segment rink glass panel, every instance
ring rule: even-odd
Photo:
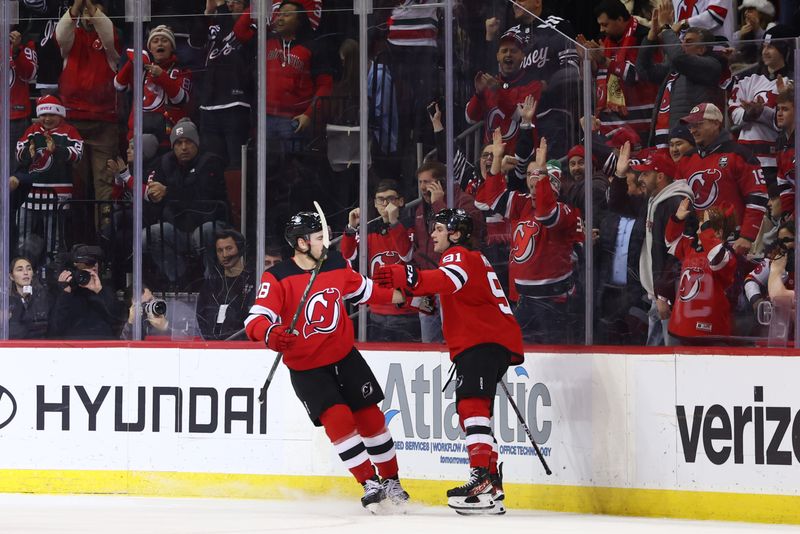
[[[206,276],[218,268],[212,233],[227,226],[243,234],[245,263],[257,282],[266,260],[292,255],[282,236],[286,218],[318,201],[326,213],[334,239],[343,235],[351,209],[360,206],[362,226],[376,217],[375,188],[382,179],[395,179],[406,205],[419,197],[416,169],[425,161],[451,162],[463,156],[480,175],[481,157],[492,127],[500,126],[508,136],[516,129],[506,110],[489,106],[478,120],[467,120],[467,106],[475,91],[475,76],[480,72],[498,73],[498,37],[517,23],[512,6],[506,2],[449,2],[432,12],[420,5],[422,42],[409,41],[402,35],[403,14],[378,1],[363,15],[357,2],[326,2],[321,14],[311,11],[309,19],[321,21],[305,40],[313,54],[314,71],[332,76],[331,92],[309,104],[314,111],[301,135],[292,134],[295,112],[281,106],[296,97],[281,69],[268,70],[270,54],[284,53],[275,37],[254,32],[247,44],[223,41],[217,55],[234,56],[238,62],[230,77],[218,74],[226,67],[208,68],[207,36],[229,29],[234,14],[203,15],[204,2],[183,2],[170,8],[156,2],[144,7],[142,43],[147,41],[147,30],[163,24],[174,31],[178,69],[191,71],[191,82],[184,87],[190,96],[184,110],[198,128],[201,152],[222,151],[216,196],[195,199],[191,207],[166,199],[158,211],[151,202],[97,197],[94,181],[76,178],[73,199],[54,209],[51,218],[19,217],[21,200],[4,179],[0,191],[10,200],[8,235],[0,252],[4,267],[21,252],[33,256],[34,272],[44,287],[51,285],[63,266],[63,253],[79,242],[102,248],[101,279],[122,298],[125,288],[146,286],[173,309],[180,310],[166,336],[171,339],[202,339],[194,310]],[[581,56],[567,52],[565,61],[532,78],[542,80],[535,139],[548,138],[548,158],[561,165],[561,193],[571,188],[573,204],[581,213],[582,229],[599,228],[602,236],[591,252],[576,242],[572,252],[574,286],[565,302],[557,302],[559,320],[535,342],[565,344],[599,343],[634,344],[642,343],[642,317],[646,318],[649,302],[601,276],[608,253],[602,232],[606,213],[600,196],[591,201],[593,188],[581,188],[578,170],[570,170],[568,150],[582,141],[580,117],[598,111],[596,73],[584,80]],[[479,231],[476,246],[489,258],[508,292],[509,267],[530,245],[531,233],[490,220],[487,231]],[[131,90],[117,93],[118,155],[126,160],[129,114],[137,105],[142,110],[142,132],[161,138],[157,154],[169,152],[171,119],[152,113],[146,102],[138,103]],[[118,33],[121,72],[134,39],[135,3],[110,3],[108,14]],[[769,338],[769,326],[758,328],[756,315],[745,304],[736,317],[734,335]],[[37,38],[48,17],[21,10],[22,45]],[[360,340],[385,340],[372,329],[376,314],[364,307],[354,316]],[[242,82],[241,105],[228,106],[210,87],[234,81]],[[375,262],[364,232],[352,266],[368,275]],[[434,102],[440,107],[444,133],[438,144],[427,107]],[[553,33],[547,46],[568,51],[582,48],[567,37]],[[16,122],[10,124],[10,145],[0,147],[14,174]],[[447,201],[456,201],[462,176],[447,172]],[[486,42],[486,18],[499,18],[495,40]],[[144,159],[141,171],[132,170],[146,187],[153,164]],[[39,49],[40,73],[52,69],[52,59]],[[532,52],[523,65],[536,68],[543,59]],[[638,276],[638,264],[629,261],[628,278]],[[773,317],[791,317],[793,312],[777,308]],[[179,222],[172,225],[162,211],[173,211]],[[6,322],[9,304],[5,295],[0,304]],[[401,221],[414,220],[414,208],[401,215]],[[360,104],[361,89],[367,91],[365,114]],[[135,211],[141,210],[142,225],[134,227]],[[151,142],[132,136],[133,142],[144,147]],[[141,295],[133,295],[133,308],[140,306]],[[135,266],[135,250],[141,251],[141,264]],[[541,327],[532,319],[525,332]],[[42,91],[31,84],[31,99]],[[525,193],[524,171],[518,189]],[[726,99],[721,107],[729,123]],[[451,26],[444,14],[452,8]],[[602,173],[602,160],[592,170]],[[618,331],[633,326],[638,333]],[[10,108],[3,113],[3,120],[10,119]],[[412,336],[421,336],[413,323]],[[238,9],[236,1],[223,6]],[[587,91],[590,109],[584,109]],[[212,27],[211,34],[197,29]]]

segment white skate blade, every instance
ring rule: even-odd
[[[382,512],[381,503],[372,503],[365,506],[363,507],[367,510],[372,514],[375,515],[381,515]]]
[[[407,507],[408,501],[398,502],[394,502],[388,498],[381,501],[380,506],[380,515],[403,515],[407,513]]]
[[[498,503],[491,494],[478,494],[480,495],[468,497],[448,497],[448,506],[453,509],[458,513],[462,515],[483,515],[492,514],[495,508]]]

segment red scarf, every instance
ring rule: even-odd
[[[609,60],[607,66],[598,70],[596,87],[597,101],[597,109],[618,113],[624,117],[627,113],[624,95],[622,91],[623,80],[619,79],[616,75],[610,73],[620,71],[624,72],[625,64],[629,61],[635,64],[637,53],[637,40],[635,34],[639,24],[635,17],[631,16],[624,35],[618,42],[613,42],[609,36],[603,40],[604,54]],[[609,76],[614,76],[614,80],[609,86]]]

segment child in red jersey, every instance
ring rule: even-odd
[[[465,431],[471,470],[468,482],[447,492],[449,506],[462,514],[504,514],[502,480],[497,467],[498,454],[496,441],[492,431],[492,411],[497,382],[501,380],[509,365],[524,361],[522,335],[496,274],[487,259],[479,252],[468,248],[473,228],[472,220],[464,209],[444,209],[436,214],[431,235],[436,253],[442,254],[438,269],[418,270],[413,266],[387,265],[377,268],[374,277],[379,285],[401,288],[416,295],[439,294],[442,308],[443,331],[455,369],[457,408],[461,425]]]
[[[731,321],[731,307],[726,292],[733,284],[736,271],[736,257],[727,243],[728,238],[736,228],[736,214],[732,205],[724,203],[718,206],[713,206],[702,212],[699,230],[692,228],[686,222],[693,210],[690,199],[684,199],[667,225],[665,234],[670,253],[680,260],[682,265],[678,288],[672,313],[669,323],[669,333],[683,344],[696,345],[709,343],[706,337],[730,336],[732,332]]]
[[[381,387],[354,344],[353,325],[348,316],[345,300],[355,304],[368,303],[389,304],[406,302],[401,292],[373,286],[371,280],[354,271],[338,251],[330,250],[310,290],[293,331],[289,331],[289,325],[322,252],[322,224],[318,213],[301,212],[290,219],[286,226],[285,237],[295,251],[293,259],[275,265],[263,274],[255,302],[245,323],[247,335],[252,340],[265,342],[270,349],[283,353],[284,362],[289,369],[292,385],[315,426],[323,426],[336,451],[345,465],[364,488],[363,506],[375,514],[383,501],[402,506],[409,498],[400,484],[394,442],[377,403],[385,399]],[[382,480],[375,474],[376,466]]]

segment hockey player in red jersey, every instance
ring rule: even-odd
[[[498,453],[492,430],[493,401],[497,383],[504,375],[509,365],[522,363],[524,359],[521,332],[495,272],[482,254],[469,248],[472,230],[472,219],[463,209],[443,209],[435,215],[432,236],[436,252],[442,255],[438,269],[418,270],[413,266],[387,265],[377,268],[374,277],[378,285],[399,288],[417,295],[440,294],[444,336],[455,368],[457,409],[461,426],[465,431],[471,471],[469,480],[463,485],[447,491],[448,504],[462,514],[504,514],[502,479],[497,467]]]
[[[322,221],[317,213],[302,212],[289,219],[284,235],[295,251],[292,260],[279,263],[265,272],[245,326],[248,337],[255,341],[264,341],[270,349],[282,353],[295,391],[315,426],[323,426],[337,453],[364,490],[362,505],[374,514],[384,500],[394,505],[403,505],[409,498],[398,480],[398,468],[393,440],[377,403],[384,399],[383,392],[371,370],[354,345],[353,327],[345,306],[345,299],[353,304],[370,303],[388,304],[406,302],[401,292],[374,286],[371,280],[354,271],[337,251],[329,251],[311,288],[293,331],[289,331],[289,323],[298,306],[315,266],[322,256],[323,244]],[[381,479],[375,473],[376,466]]]
[[[684,199],[667,225],[665,236],[671,253],[681,261],[681,271],[675,302],[669,322],[669,334],[684,344],[698,345],[708,343],[702,338],[710,336],[731,336],[731,307],[726,292],[733,283],[736,270],[736,256],[725,242],[734,231],[736,218],[734,207],[726,202],[703,211],[699,229],[690,227],[686,221],[693,213],[690,199]]]

